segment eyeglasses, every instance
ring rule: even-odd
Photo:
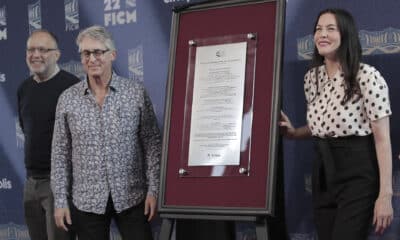
[[[32,54],[33,54],[37,51],[41,54],[45,54],[51,51],[54,51],[59,49],[53,48],[47,48],[37,47],[39,48],[31,47],[33,48],[28,48],[27,47],[26,52],[31,55]]]
[[[103,50],[101,49],[95,49],[91,51],[87,50],[84,50],[80,52],[80,55],[82,59],[87,59],[85,60],[89,59],[92,54],[93,54],[94,57],[98,59],[99,58],[103,57],[103,55],[107,52],[111,50],[107,49]]]

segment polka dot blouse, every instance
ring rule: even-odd
[[[387,116],[391,115],[390,103],[389,101],[388,88],[385,81],[379,72],[373,67],[369,65],[361,63],[357,78],[359,82],[362,96],[357,102],[357,96],[355,96],[344,105],[341,104],[344,94],[344,74],[339,70],[334,77],[330,80],[326,71],[325,65],[309,70],[304,77],[304,88],[307,104],[307,122],[313,136],[324,137],[337,137],[354,135],[361,136],[368,135],[372,133],[370,122]],[[319,84],[317,92],[315,71],[318,71]]]

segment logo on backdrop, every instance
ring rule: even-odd
[[[144,46],[140,45],[136,47],[136,48],[128,50],[128,60],[129,74],[129,78],[132,79],[136,80],[143,81],[143,47]]]
[[[78,0],[64,0],[65,18],[65,31],[71,31],[79,29],[79,13]]]
[[[16,117],[15,118],[16,135],[16,142],[17,148],[22,149],[24,146],[25,138],[24,140],[24,135],[22,131],[22,129],[20,125],[18,116]]]
[[[23,240],[30,240],[30,239],[27,227],[24,225],[17,225],[13,223],[8,223],[10,224],[4,224],[0,225],[0,239],[4,239]]]
[[[109,26],[123,25],[127,24],[136,23],[137,19],[136,4],[136,0],[104,0],[104,24],[106,27]]]
[[[70,60],[69,62],[59,64],[61,69],[62,69],[71,73],[75,75],[82,80],[83,80],[86,78],[86,74],[84,71],[81,63],[77,61]]]
[[[41,12],[41,4],[40,0],[39,0],[35,3],[31,4],[28,5],[28,9],[29,27],[29,31],[31,34],[34,30],[41,29],[42,25]]]
[[[6,75],[5,74],[0,72],[0,83],[7,81],[6,80]]]
[[[2,178],[1,180],[0,178],[0,190],[8,190],[12,189],[12,182],[6,178]]]
[[[359,36],[362,47],[362,51],[363,55],[368,55],[389,54],[400,53],[400,29],[396,29],[390,27],[380,31],[373,31],[359,30]],[[299,60],[311,60],[314,48],[313,35],[308,35],[297,39],[297,55]]]
[[[400,53],[400,29],[397,29],[389,27],[381,31],[371,31],[361,30],[359,33],[360,40],[363,47],[363,54],[368,55],[387,54]]]
[[[0,7],[0,41],[3,40],[7,40],[7,27],[6,10],[6,6],[2,6],[4,7]],[[1,78],[0,80],[1,82]]]
[[[297,39],[297,45],[298,59],[301,60],[308,60],[312,59],[312,56],[314,48],[313,36],[311,35],[307,35],[307,36],[300,38]]]

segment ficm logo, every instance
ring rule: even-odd
[[[5,189],[7,190],[12,189],[12,185],[11,181],[6,178],[3,178],[0,182],[0,189]]]
[[[34,31],[34,30],[41,29],[42,25],[41,12],[41,4],[40,0],[36,2],[28,5],[28,9],[29,25],[29,29],[30,33]]]
[[[65,18],[65,30],[67,31],[71,31],[79,29],[79,9],[78,0],[64,0]]]
[[[104,0],[104,24],[106,27],[109,26],[123,25],[137,22],[136,1],[137,0],[125,0],[125,3],[121,0]]]

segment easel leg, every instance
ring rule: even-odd
[[[162,222],[160,231],[159,240],[170,240],[172,231],[173,223],[174,219],[172,219],[164,218]]]
[[[257,240],[268,240],[268,227],[267,220],[266,218],[262,218],[256,221],[256,234]]]

